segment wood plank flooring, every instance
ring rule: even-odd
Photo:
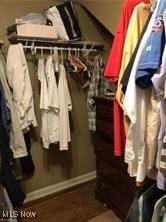
[[[121,222],[121,220],[113,213],[114,212],[110,210],[106,212],[101,214],[102,215],[97,216],[92,219],[91,219],[87,222]]]
[[[31,218],[21,219],[18,221],[25,222],[86,222],[92,218],[96,217],[96,216],[101,214],[109,210],[97,201],[95,199],[94,195],[95,181],[91,181],[91,182],[85,184],[78,187],[71,191],[61,194],[57,196],[54,196],[48,199],[23,208],[22,211],[30,212],[32,211],[37,213],[37,215],[36,219]],[[114,220],[111,221],[114,222]]]

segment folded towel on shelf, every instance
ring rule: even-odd
[[[14,31],[14,26],[13,25],[13,31],[9,32],[8,33],[8,38],[9,40],[13,37],[19,36],[26,37],[46,38],[57,39],[57,31],[55,27],[46,25],[27,24],[20,24],[15,26],[16,27]],[[8,26],[7,30],[12,30],[12,28],[9,28]]]
[[[50,38],[57,39],[57,31],[56,27],[45,25],[29,24],[21,24],[16,27],[17,29],[17,34],[18,36],[33,37],[46,38]]]

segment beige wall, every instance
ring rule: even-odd
[[[78,1],[82,4],[98,19],[110,32],[114,34],[116,30],[116,28],[118,21],[122,5],[123,1],[124,0],[75,0]]]
[[[68,151],[59,151],[54,146],[49,150],[43,150],[41,147],[39,134],[40,128],[39,96],[37,76],[30,63],[29,64],[30,70],[33,90],[35,99],[35,107],[39,124],[39,126],[33,134],[32,154],[36,167],[35,174],[30,178],[23,180],[22,185],[26,193],[27,192],[31,192],[38,189],[78,176],[95,170],[95,158],[92,144],[91,143],[87,123],[86,98],[87,92],[78,87],[78,83],[74,81],[70,77],[70,86],[73,105],[73,110],[71,116],[71,124],[72,138],[71,149]],[[13,23],[15,18],[24,15],[29,12],[42,12],[46,8],[56,2],[54,1],[48,0],[38,1],[22,0],[18,1],[14,0],[10,1],[4,0],[5,1],[0,0],[0,13],[1,17],[0,24],[0,38],[3,38],[7,42],[5,34],[7,26]],[[104,35],[101,31],[89,18],[82,8],[77,5],[76,9],[79,20],[80,26],[84,36],[87,40],[102,41],[106,42],[106,49],[109,44],[105,39]]]
[[[0,11],[1,15],[0,24],[0,38],[3,38],[3,40],[6,36],[6,27],[9,25],[13,24],[15,18],[19,17],[26,14],[26,13],[33,12],[40,12],[42,11],[50,5],[54,4],[56,2],[52,0],[47,1],[47,0],[40,1],[26,0],[0,0]]]

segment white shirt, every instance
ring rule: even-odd
[[[58,90],[55,76],[53,60],[52,61],[52,56],[48,56],[45,66],[44,61],[43,59],[39,59],[38,68],[38,77],[41,83],[40,102],[40,108],[42,111],[42,118],[41,135],[43,143],[43,147],[47,149],[48,149],[50,144],[59,142],[59,101]]]
[[[39,59],[38,66],[38,78],[41,83],[40,92],[40,100],[41,118],[41,130],[40,135],[42,139],[44,149],[45,148],[49,148],[48,130],[47,126],[48,126],[47,116],[48,116],[48,97],[47,84],[45,74],[45,66],[44,61],[43,59]]]
[[[29,125],[37,126],[36,115],[35,117],[34,106],[33,95],[29,74],[29,72],[22,44],[18,44],[14,45],[10,45],[8,52],[7,59],[7,77],[9,84],[13,91],[13,95],[16,109],[18,113],[20,122],[20,125],[21,129],[29,129]]]
[[[60,108],[60,128],[59,126],[60,132],[60,150],[68,150],[68,142],[72,141],[71,140],[70,130],[69,119],[69,111],[73,110],[72,109],[72,106],[70,94],[67,82],[66,76],[66,72],[64,66],[61,64],[59,68],[60,69],[60,73],[58,87],[59,96]]]
[[[2,84],[4,90],[5,96],[7,100],[7,104],[10,110],[11,118],[11,124],[10,143],[10,148],[12,149],[14,158],[19,158],[24,157],[28,155],[22,131],[20,127],[20,123],[19,119],[18,114],[16,111],[15,104],[13,100],[11,90],[10,92],[9,86],[7,82],[6,75],[6,69],[5,71],[6,66],[5,62],[1,54],[0,63],[0,80]]]
[[[135,77],[138,65],[142,54],[144,49],[145,49],[146,43],[151,33],[152,27],[154,23],[156,15],[157,8],[159,4],[160,0],[159,0],[157,4],[158,4],[151,18],[146,31],[142,39],[135,59],[131,73],[128,85],[124,99],[124,107],[127,114],[131,121],[131,124],[128,133],[126,141],[125,154],[125,162],[129,164],[129,172],[130,176],[137,176],[136,180],[141,183],[144,179],[146,174],[145,159],[145,143],[144,139],[145,131],[146,111],[148,104],[149,98],[149,94],[147,90],[143,90],[137,87],[135,83]]]

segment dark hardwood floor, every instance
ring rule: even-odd
[[[22,211],[31,212],[36,212],[37,216],[36,219],[30,218],[20,219],[21,222],[86,222],[90,219],[108,210],[108,209],[101,204],[97,201],[95,200],[94,191],[95,185],[95,181],[91,181],[78,187],[71,191],[61,194],[55,196],[55,195],[45,200],[40,201],[37,203],[31,204],[33,205],[25,206],[22,210],[21,208]]]

